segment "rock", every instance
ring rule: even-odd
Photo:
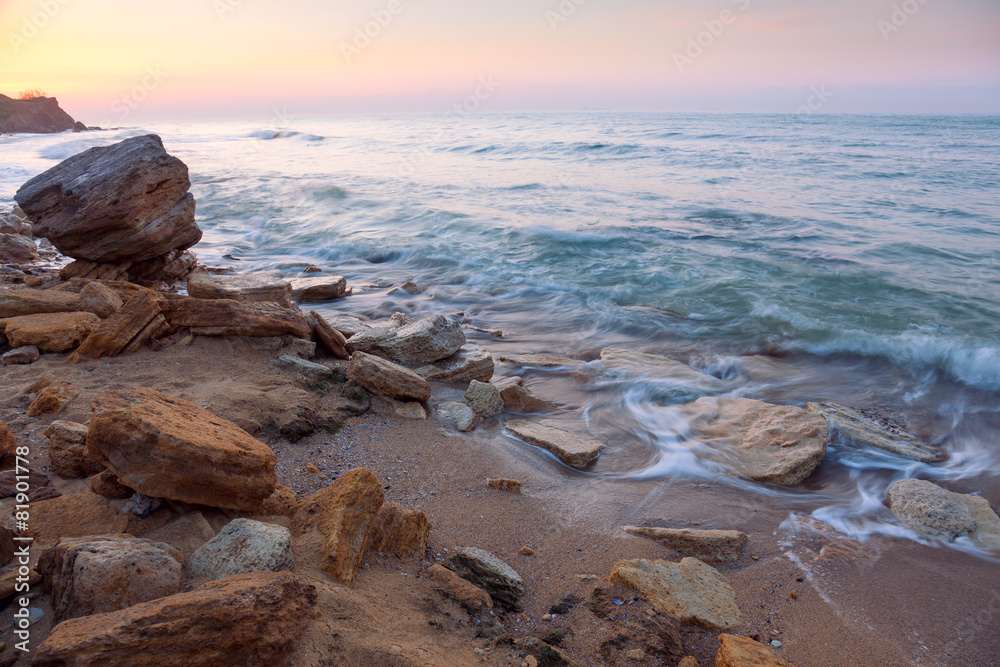
[[[891,432],[858,412],[849,408],[832,403],[811,403],[806,404],[808,411],[823,416],[843,435],[859,443],[877,448],[912,460],[927,463],[935,461],[940,455],[923,441],[904,431]]]
[[[14,534],[12,530],[6,526],[0,526],[0,568],[4,567],[13,561],[15,555]]]
[[[101,318],[109,318],[124,305],[123,299],[110,288],[99,282],[95,281],[86,284],[80,292],[80,302],[83,310],[94,314]]]
[[[637,662],[641,662],[645,661],[647,657],[645,651],[642,649],[631,649],[626,654],[626,658],[632,661]]]
[[[459,323],[442,315],[421,318],[400,328],[387,327],[371,328],[356,334],[349,339],[348,351],[352,353],[359,351],[383,357],[403,364],[425,364],[447,358],[456,353],[466,342],[465,336]]]
[[[193,335],[270,337],[288,334],[307,339],[311,337],[311,330],[307,321],[297,307],[288,308],[277,303],[264,302],[244,303],[227,299],[212,300],[183,297],[172,297],[162,303],[163,314],[172,328],[188,327]]]
[[[349,355],[347,351],[347,338],[339,331],[332,326],[316,311],[310,311],[309,315],[311,320],[310,324],[314,335],[323,345],[327,349],[339,359],[349,359]]]
[[[476,414],[482,417],[487,417],[495,415],[499,413],[503,410],[504,404],[499,391],[493,384],[473,380],[465,394],[464,398]]]
[[[286,335],[278,339],[280,342],[280,349],[293,356],[308,360],[315,356],[316,348],[316,343],[311,341]],[[252,340],[263,340],[259,338]]]
[[[187,278],[187,290],[190,297],[201,299],[229,299],[246,303],[257,302],[269,302],[278,303],[286,307],[291,307],[292,287],[288,280],[268,273],[256,273],[232,275],[214,275],[203,271],[190,274]]]
[[[454,572],[438,564],[433,564],[428,568],[428,572],[435,581],[437,589],[447,597],[454,599],[471,612],[476,613],[485,609],[493,609],[493,602],[490,596],[486,591],[461,577]]]
[[[27,182],[16,192],[15,199],[34,224],[33,232],[36,237],[47,238],[66,256],[98,262],[141,261],[155,258],[176,249],[185,249],[197,244],[202,234],[195,221],[195,202],[189,192],[190,184],[187,167],[179,160],[166,154],[159,136],[147,135],[128,139],[112,146],[93,148],[70,158]]]
[[[33,345],[29,345],[10,350],[1,356],[2,365],[14,365],[18,364],[22,365],[34,363],[40,358],[40,353],[37,347]]]
[[[277,359],[271,362],[275,365],[294,374],[308,383],[317,383],[327,379],[333,374],[333,369],[324,365],[302,359],[298,357],[287,354],[283,354]]]
[[[944,539],[949,541],[961,536],[967,536],[978,546],[989,549],[1000,549],[1000,518],[992,509],[988,501],[981,497],[950,492],[926,480],[906,479],[893,483],[888,495],[890,509],[897,518],[923,537]]]
[[[10,431],[8,425],[2,420],[0,420],[0,459],[6,457],[9,452],[13,450],[16,444],[16,438]]]
[[[147,388],[128,391],[106,391],[95,396],[87,438],[87,453],[95,460],[103,464],[126,485],[146,495],[223,508],[253,511],[259,509],[264,500],[274,492],[277,483],[274,452],[231,422],[221,419],[191,403]]]
[[[170,514],[165,509],[144,520],[123,512],[107,499],[89,492],[63,495],[55,498],[31,503],[31,519],[26,533],[35,539],[36,544],[52,544],[60,538],[88,536],[98,534],[115,534],[124,533],[138,535],[158,526],[159,521]]]
[[[34,241],[28,237],[18,234],[0,233],[0,261],[13,263],[19,265],[28,263],[40,259],[37,251],[37,247]]]
[[[160,305],[151,291],[141,291],[131,298],[117,311],[98,325],[95,329],[77,349],[76,355],[94,359],[114,356],[122,352],[135,338],[139,337],[160,313]]]
[[[295,564],[290,531],[285,527],[238,517],[225,526],[215,537],[195,551],[188,562],[187,571],[194,578],[216,580],[251,572],[294,570]]]
[[[572,467],[583,468],[598,456],[605,447],[604,443],[584,434],[572,433],[553,426],[546,425],[543,421],[537,422],[532,422],[521,420],[510,420],[504,423],[504,427],[517,437],[532,445],[542,447],[553,453],[565,464]]]
[[[310,462],[306,466],[306,472],[314,474],[318,474],[322,472],[316,465]]]
[[[60,420],[51,423],[44,432],[49,441],[49,457],[51,465],[51,470],[61,477],[70,478],[83,478],[102,472],[105,467],[90,459],[86,454],[86,443],[87,427],[81,424]]]
[[[24,583],[24,576],[16,569],[12,571],[0,576],[0,601],[9,599],[17,592],[24,592],[17,590],[19,583]],[[35,569],[30,569],[26,580],[29,586],[34,586],[42,580],[41,576]],[[19,576],[23,581],[18,581]]]
[[[402,312],[394,312],[390,318],[388,326],[392,328],[400,328],[411,324],[413,320],[410,316]]]
[[[355,316],[342,313],[335,313],[325,316],[326,321],[335,329],[341,333],[348,341],[352,336],[372,328],[359,318]]]
[[[347,280],[340,276],[326,276],[322,277],[302,278],[294,278],[290,280],[292,292],[292,298],[300,303],[323,301],[334,299],[349,295],[352,291],[347,288]]]
[[[708,563],[736,562],[742,549],[748,540],[747,534],[733,530],[699,530],[625,526],[626,532],[651,538],[662,544],[687,556],[691,556]]]
[[[615,348],[606,348],[601,351],[600,360],[607,367],[628,369],[678,383],[688,390],[694,390],[700,394],[717,392],[724,389],[725,384],[722,380],[696,370],[669,357],[652,354],[642,353],[627,349]]]
[[[273,494],[265,500],[259,514],[266,515],[292,516],[297,510],[299,504],[295,492],[291,489],[283,485],[278,484]]]
[[[69,292],[54,290],[22,289],[13,289],[9,290],[0,290],[0,318],[5,318],[43,313],[76,312],[81,310],[80,296]]]
[[[585,364],[586,362],[566,357],[530,354],[516,354],[512,355],[504,355],[500,357],[500,361],[519,367],[535,367],[544,368],[575,367]]]
[[[526,556],[533,556],[535,553],[535,551],[529,547],[525,546],[518,550],[519,555]]]
[[[487,487],[495,489],[520,494],[523,490],[523,483],[517,480],[505,479],[487,479]]]
[[[0,94],[0,134],[15,133],[56,133],[74,129],[76,122],[65,111],[60,108],[56,99],[42,96],[21,100],[16,100]]]
[[[548,667],[580,667],[580,664],[573,660],[560,649],[553,646],[536,637],[529,637],[514,639],[514,646],[518,649],[528,652],[529,657],[536,659],[535,665],[544,665]]]
[[[131,263],[128,269],[128,275],[130,280],[169,281],[183,279],[197,267],[197,256],[190,250],[177,249],[160,256],[147,260]]]
[[[102,535],[60,539],[57,544],[47,549],[40,558],[38,568],[44,579],[46,591],[52,594],[56,621],[119,610],[140,603],[175,594],[179,589],[181,576],[180,554],[167,544],[155,543],[126,535]]]
[[[401,557],[422,555],[426,549],[429,535],[432,525],[424,512],[415,510],[403,510],[397,503],[385,503],[372,523],[369,550],[379,553],[389,553]]]
[[[138,491],[134,491],[129,503],[126,504],[125,511],[130,512],[135,516],[145,518],[154,511],[160,508],[164,504],[162,499],[149,496]]]
[[[13,317],[0,320],[0,329],[7,338],[11,346],[15,348],[32,345],[45,352],[68,352],[78,347],[101,323],[100,317],[88,312],[63,312],[38,314]]]
[[[734,591],[724,577],[712,567],[695,558],[687,557],[677,563],[660,560],[620,560],[614,567],[609,581],[633,588],[649,598],[658,610],[686,624],[693,624],[716,631],[738,627],[742,622]]]
[[[335,579],[345,584],[353,583],[357,569],[369,544],[372,528],[384,501],[384,490],[380,481],[371,471],[365,468],[358,468],[345,473],[326,488],[312,495],[303,502],[292,518],[292,529],[298,534],[315,528],[327,538],[321,552],[323,556],[322,569]]]
[[[114,474],[106,470],[104,470],[90,478],[89,485],[90,490],[95,494],[111,499],[128,499],[133,497],[135,490],[122,484]]]
[[[692,656],[685,656],[678,665],[678,667],[700,667],[700,665],[696,658]]]
[[[27,274],[23,278],[24,284],[30,287],[37,287],[41,285],[43,281],[35,275]]]
[[[426,380],[410,370],[383,358],[357,351],[353,353],[347,372],[347,378],[376,394],[402,400],[426,401],[431,395],[431,388]]]
[[[725,634],[719,636],[720,647],[716,655],[716,667],[794,667],[792,664],[777,656],[772,649],[748,637]]]
[[[100,263],[87,260],[76,260],[63,267],[60,271],[60,276],[63,280],[80,279],[118,281],[126,281],[130,279],[129,270],[133,264],[129,261],[112,263]]]
[[[467,383],[473,381],[488,382],[493,376],[495,367],[492,355],[487,352],[479,350],[462,351],[432,364],[416,368],[414,372],[430,381],[437,381],[459,383]]]
[[[313,585],[289,572],[258,572],[207,583],[195,590],[139,604],[123,610],[66,621],[57,626],[37,650],[32,663],[38,667],[55,667],[69,665],[152,667],[180,666],[191,667],[213,667],[219,665],[285,665],[312,620],[316,617],[317,590]]]
[[[394,417],[409,420],[426,420],[427,416],[426,411],[421,403],[415,402],[408,402],[396,408],[394,412]]]
[[[829,438],[829,426],[824,418],[796,407],[775,405],[747,398],[716,398],[704,397],[681,407],[681,414],[688,419],[692,438],[704,443],[715,451],[709,457],[731,467],[736,474],[757,481],[783,485],[799,484],[812,473],[826,454]]]
[[[0,213],[0,234],[9,234],[26,236],[32,238],[31,224],[25,220],[22,219],[13,213]]]
[[[527,413],[543,412],[558,409],[557,405],[549,401],[542,399],[534,394],[529,390],[519,384],[510,384],[499,391],[504,404],[504,408],[508,411]]]
[[[51,380],[46,376],[42,376],[43,385],[37,388],[37,396],[30,406],[28,412],[29,416],[34,417],[44,414],[61,412],[67,403],[77,396],[78,392],[73,385],[63,379]]]
[[[444,562],[444,566],[487,592],[497,607],[505,611],[518,612],[522,610],[521,599],[526,591],[521,576],[506,563],[494,555],[481,549],[469,547],[464,549]]]
[[[19,474],[16,469],[7,470],[0,473],[0,498],[4,498],[14,496],[17,492],[17,483],[25,479],[17,480],[18,475],[23,478],[23,471]],[[37,470],[29,470],[27,482],[30,489],[35,490],[49,486],[51,482],[46,474]],[[13,441],[8,441],[13,448]]]
[[[438,405],[437,409],[452,416],[456,421],[456,428],[461,432],[467,432],[473,430],[479,421],[478,415],[465,403],[451,402],[446,402]]]
[[[215,536],[217,531],[206,519],[202,512],[195,510],[173,517],[162,526],[143,534],[144,539],[157,542],[164,542],[171,545],[181,554],[182,564],[188,560],[195,551]]]

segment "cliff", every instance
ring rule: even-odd
[[[25,100],[16,100],[0,94],[0,133],[53,133],[68,130],[83,130],[88,129],[81,123],[77,122],[63,110],[59,106],[56,98],[42,97]]]

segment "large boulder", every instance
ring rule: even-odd
[[[281,571],[294,569],[294,558],[290,531],[285,527],[244,518],[237,518],[230,522],[212,539],[194,552],[187,565],[188,574],[196,578],[219,579],[255,571]]]
[[[12,347],[33,345],[43,352],[65,352],[75,349],[101,324],[100,318],[91,312],[65,312],[63,313],[46,313],[13,317],[0,320],[0,329],[7,338]]]
[[[275,491],[277,481],[275,470],[276,456],[270,448],[248,435],[243,429],[187,401],[147,388],[105,391],[94,397],[87,438],[87,452],[91,458],[103,464],[126,485],[148,496],[224,508],[254,511]]]
[[[220,665],[277,666],[286,664],[312,619],[316,618],[318,593],[314,585],[288,572],[258,572],[207,583],[195,590],[143,603],[118,611],[69,620],[58,625],[39,647],[32,663],[35,667],[65,667],[69,665],[97,667],[214,667]]]
[[[195,202],[191,194],[187,167],[178,159],[167,154],[159,137],[154,134],[127,139],[113,146],[92,148],[66,160],[22,185],[15,195],[18,204],[34,223],[33,232],[35,236],[49,239],[62,253],[73,258],[99,262],[144,261],[196,245],[202,234],[195,221]]]
[[[963,536],[967,537],[975,544],[987,549],[1000,549],[1000,517],[992,509],[988,500],[982,497],[951,492],[925,480],[905,479],[893,484],[888,493],[890,508],[896,518],[924,537],[951,540]]]
[[[404,364],[426,364],[444,359],[454,354],[467,342],[461,326],[458,322],[443,315],[436,315],[421,318],[402,327],[378,327],[359,332],[349,339],[347,349],[352,353],[359,351],[379,356]]]

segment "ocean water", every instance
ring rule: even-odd
[[[893,520],[881,502],[890,483],[907,475],[948,481],[970,491],[1000,489],[1000,117],[591,113],[316,118],[150,125],[87,134],[0,136],[0,206],[9,205],[19,184],[81,150],[149,132],[160,133],[168,150],[188,163],[204,239],[195,250],[203,262],[246,270],[280,269],[294,275],[309,263],[347,277],[356,292],[349,299],[319,306],[321,312],[352,312],[378,321],[393,314],[458,313],[471,326],[504,331],[504,338],[470,332],[470,339],[495,353],[540,352],[596,359],[603,346],[627,347],[673,356],[719,379],[711,395],[744,396],[797,405],[821,399],[894,413],[947,454],[943,462],[921,465],[837,439],[815,477],[792,490],[736,481],[697,456],[677,406],[706,393],[706,388],[650,371],[614,371],[595,361],[579,369],[523,370],[526,386],[556,401],[609,443],[609,449],[584,477],[682,477],[724,481],[773,496],[792,511],[812,514],[859,538],[878,533],[916,538]],[[408,279],[424,288],[418,296],[388,291]]]

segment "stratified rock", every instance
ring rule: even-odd
[[[325,301],[342,297],[352,293],[347,287],[347,280],[340,276],[328,276],[326,277],[302,278],[294,278],[290,279],[293,299],[299,303]]]
[[[500,393],[506,410],[514,412],[530,413],[550,411],[559,408],[556,404],[539,397],[526,388],[519,384],[511,383],[501,389]]]
[[[38,568],[44,579],[46,591],[53,595],[52,603],[57,621],[124,609],[136,604],[175,594],[179,589],[181,577],[180,554],[171,546],[125,535],[102,535],[60,539],[58,543],[45,551],[40,558]]]
[[[126,485],[148,496],[230,509],[255,511],[274,492],[277,481],[275,471],[276,456],[271,449],[231,422],[221,419],[191,403],[147,388],[126,391],[105,391],[95,396],[87,438],[87,453],[95,460],[105,465]]]
[[[81,310],[80,295],[58,290],[14,289],[12,290],[0,290],[0,318],[6,318],[18,316],[44,313],[77,312]]]
[[[152,259],[174,250],[190,248],[201,239],[201,232],[195,221],[195,202],[189,192],[190,184],[187,167],[179,160],[167,154],[158,135],[147,135],[128,139],[112,146],[93,148],[66,160],[24,184],[15,195],[15,199],[34,224],[35,237],[48,238],[65,256],[97,262],[138,261]]]
[[[665,546],[708,563],[736,562],[742,549],[748,540],[747,534],[733,530],[704,530],[625,526],[625,532],[651,538]]]
[[[477,415],[484,418],[498,414],[503,410],[504,404],[499,391],[493,384],[473,380],[470,384],[464,396],[465,400]]]
[[[338,358],[347,360],[350,356],[347,351],[347,338],[338,330],[332,326],[316,311],[310,311],[308,318],[315,338],[327,349]]]
[[[82,309],[96,315],[101,318],[109,318],[124,305],[123,299],[113,290],[100,282],[94,281],[86,284],[80,292],[80,300]]]
[[[452,402],[445,402],[437,406],[437,411],[449,414],[456,422],[456,428],[461,432],[467,432],[473,430],[480,419],[473,410],[466,403]]]
[[[644,559],[619,561],[614,567],[608,581],[633,588],[649,598],[660,611],[673,617],[682,623],[698,625],[707,629],[719,631],[738,627],[742,622],[734,591],[724,577],[714,568],[695,558],[687,557],[678,563],[660,560],[649,561]]]
[[[76,355],[95,359],[107,356],[114,356],[122,352],[160,313],[160,304],[152,292],[145,290],[132,297],[117,311],[110,317],[101,322],[93,332],[77,349]]]
[[[129,261],[109,263],[102,263],[85,260],[75,260],[60,269],[60,277],[64,280],[81,279],[92,280],[123,281],[130,280],[129,270],[133,264]]]
[[[446,358],[456,353],[466,342],[465,336],[459,323],[442,315],[421,318],[400,328],[388,327],[373,328],[357,333],[348,340],[348,351],[352,353],[359,351],[383,357],[405,364],[426,364]]]
[[[190,250],[177,249],[160,256],[147,260],[131,263],[128,270],[129,280],[157,280],[166,281],[183,279],[197,267],[197,256]]]
[[[795,667],[792,664],[777,656],[771,648],[762,643],[748,637],[725,634],[719,635],[720,647],[716,655],[716,667]]]
[[[26,264],[39,259],[36,243],[28,237],[18,234],[14,234],[0,233],[0,261],[18,264]]]
[[[597,457],[605,447],[604,443],[584,434],[572,433],[556,427],[545,424],[544,421],[532,422],[521,420],[510,420],[504,423],[504,427],[517,437],[530,444],[545,448],[554,454],[564,463],[572,467],[583,468]]]
[[[197,272],[187,276],[187,290],[190,297],[202,299],[228,299],[243,302],[268,302],[279,303],[287,307],[291,306],[292,291],[291,284],[284,278],[265,273],[256,273],[232,275],[215,275],[205,272]]]
[[[327,538],[322,550],[323,560],[322,569],[335,579],[345,584],[353,583],[357,569],[369,544],[372,527],[384,501],[384,489],[377,477],[367,468],[359,468],[350,471],[337,479],[328,487],[312,495],[302,503],[292,519],[292,530],[298,533],[316,529]]]
[[[377,356],[358,351],[353,353],[347,372],[347,378],[376,394],[402,400],[426,401],[431,395],[431,388],[427,381],[409,369]]]
[[[104,470],[90,478],[89,485],[90,490],[95,494],[111,499],[128,499],[133,497],[135,490],[122,484],[114,474],[106,470]]]
[[[446,568],[439,564],[433,564],[427,570],[434,580],[437,588],[443,595],[453,599],[470,611],[475,613],[485,609],[493,609],[493,602],[490,596],[486,591],[463,578],[451,570]]]
[[[0,356],[0,360],[4,366],[9,365],[22,365],[34,363],[40,358],[40,353],[37,347],[32,345],[15,348],[9,351]]]
[[[444,566],[487,592],[497,607],[506,611],[518,612],[522,610],[521,599],[525,592],[524,584],[520,575],[506,563],[494,555],[481,549],[469,547],[464,549],[444,562]]]
[[[895,482],[889,490],[888,497],[891,511],[901,521],[922,536],[950,540],[967,535],[976,545],[989,549],[1000,549],[1000,519],[990,506],[989,502],[981,497],[950,492],[929,481],[913,479],[906,479]]]
[[[427,416],[426,411],[421,403],[417,402],[407,402],[396,408],[394,412],[394,417],[413,421],[426,420]]]
[[[159,515],[143,519],[124,513],[107,499],[89,492],[66,495],[31,503],[31,520],[28,525],[27,534],[34,538],[36,544],[51,544],[65,537],[80,537],[98,534],[112,534],[127,533],[131,535],[138,535],[156,527]],[[168,514],[167,510],[160,510]]]
[[[0,94],[0,134],[13,133],[55,133],[75,129],[76,123],[72,117],[59,107],[56,98],[40,96],[22,100],[16,100]]]
[[[583,361],[566,357],[531,354],[514,354],[512,355],[502,355],[499,361],[519,367],[537,367],[542,368],[575,367],[587,363]]]
[[[49,441],[49,456],[52,472],[67,478],[82,478],[97,474],[105,469],[102,465],[90,459],[86,454],[86,441],[87,429],[85,425],[67,421],[58,420],[51,423],[44,432]]]
[[[8,318],[0,320],[0,332],[4,333],[13,348],[32,345],[45,352],[65,352],[75,349],[101,324],[100,318],[89,312],[65,312],[28,315]]]
[[[372,525],[369,550],[380,553],[389,553],[401,557],[424,554],[432,525],[424,512],[416,510],[403,510],[397,503],[385,503],[379,511]]]
[[[490,488],[521,494],[523,490],[523,484],[521,481],[508,479],[487,479],[487,486]]]
[[[681,407],[682,414],[688,419],[692,438],[704,443],[716,451],[709,457],[733,468],[735,473],[756,481],[782,485],[792,485],[800,483],[812,473],[826,454],[829,441],[829,426],[824,418],[797,407],[776,405],[745,398],[718,398],[704,397]]]
[[[6,423],[2,420],[0,420],[0,458],[4,457],[16,446],[16,438],[10,431]]]
[[[302,338],[311,338],[311,328],[298,307],[289,308],[277,303],[264,302],[244,303],[227,299],[212,300],[173,296],[162,303],[162,312],[172,328],[188,327],[193,335],[271,337],[289,334]]]
[[[291,573],[258,572],[207,583],[193,591],[139,604],[124,610],[69,620],[55,627],[49,636],[38,648],[32,664],[38,667],[93,666],[116,667],[216,667],[220,665],[275,666],[286,664],[312,619],[316,617],[317,592],[315,586]]]
[[[78,392],[72,384],[62,379],[53,379],[44,374],[41,379],[29,388],[25,393],[37,393],[36,397],[29,407],[29,416],[35,417],[44,414],[61,412],[67,403],[77,396]]]
[[[939,455],[931,447],[912,434],[899,430],[889,431],[855,410],[833,403],[807,403],[808,412],[819,414],[824,417],[843,435],[862,444],[874,447],[913,460],[927,463],[935,461]]]
[[[187,571],[193,577],[215,580],[250,572],[294,570],[294,559],[290,532],[285,527],[244,518],[237,518],[230,522],[212,539],[194,552],[187,565]]]
[[[495,366],[491,353],[479,350],[463,350],[451,356],[431,364],[416,368],[415,372],[428,380],[433,381],[460,383],[467,383],[473,381],[488,382],[493,377]]]
[[[324,365],[313,362],[294,356],[285,353],[271,363],[303,379],[308,383],[315,383],[320,382],[330,377],[333,373],[333,369]]]

